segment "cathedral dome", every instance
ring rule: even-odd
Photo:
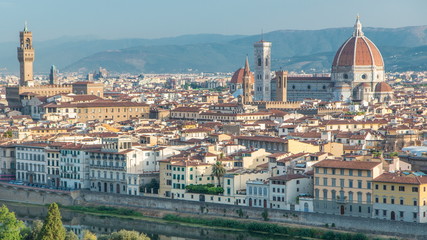
[[[236,71],[235,72],[232,77],[230,83],[238,84],[242,84],[243,82],[244,68],[241,68]]]
[[[245,70],[244,68],[241,68],[236,71],[235,72],[232,77],[230,83],[235,84],[243,84],[243,81]],[[251,71],[249,75],[250,79],[250,82],[254,83],[254,77]]]
[[[346,66],[372,66],[383,67],[384,65],[382,56],[380,52],[376,46],[371,40],[364,36],[362,30],[362,26],[358,17],[355,26],[353,36],[348,39],[339,49],[336,54],[332,65],[333,67]]]
[[[393,91],[390,85],[385,82],[382,82],[378,83],[375,87],[375,92],[380,93],[387,92],[391,92]]]

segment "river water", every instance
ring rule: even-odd
[[[287,239],[291,240],[295,238],[285,238],[282,236],[271,236],[267,234],[250,233],[244,231],[222,230],[200,227],[185,226],[173,223],[167,223],[151,221],[98,216],[65,210],[61,210],[62,220],[67,229],[72,230],[81,237],[83,230],[89,230],[98,235],[111,233],[122,229],[133,230],[147,234],[153,240],[191,240],[195,239],[206,240],[216,239],[245,240],[261,240],[272,239],[270,240]],[[28,223],[37,219],[43,220],[47,213],[47,207],[43,206],[16,204],[18,203],[4,202],[0,201],[0,204],[5,204],[10,210],[14,212],[18,218]]]

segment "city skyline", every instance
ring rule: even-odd
[[[57,4],[50,0],[17,2],[9,0],[0,1],[0,7],[4,13],[0,18],[2,23],[0,32],[3,37],[0,42],[7,42],[14,41],[17,29],[22,29],[26,20],[31,30],[38,33],[38,41],[54,39],[65,36],[76,37],[89,36],[93,38],[109,39],[132,38],[146,38],[151,39],[184,35],[208,33],[230,35],[250,35],[277,30],[292,29],[310,30],[343,27],[348,27],[353,20],[358,13],[366,27],[394,28],[426,24],[423,11],[427,6],[427,2],[415,0],[410,4],[397,1],[360,1],[353,3],[337,1],[319,2],[310,0],[302,2],[273,0],[265,2],[246,1],[238,0],[232,2],[216,1],[208,5],[192,0],[181,2],[170,1],[154,2],[144,2],[130,1],[126,4],[110,1],[80,1],[64,2]],[[367,3],[370,7],[366,8]]]

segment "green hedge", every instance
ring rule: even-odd
[[[224,227],[237,229],[241,229],[254,232],[263,232],[275,234],[281,234],[296,237],[307,237],[319,239],[338,240],[369,240],[370,238],[363,234],[357,233],[358,234],[335,232],[331,231],[327,231],[319,229],[309,228],[299,228],[293,227],[283,226],[276,224],[256,222],[243,222],[234,220],[217,218],[209,219],[198,218],[192,217],[183,217],[171,214],[168,214],[163,217],[164,220],[187,223],[205,225],[205,226]]]
[[[191,185],[187,185],[186,188],[187,192],[192,193],[208,194],[215,195],[222,194],[224,191],[225,190],[221,187],[216,187],[212,184],[207,184],[203,185],[203,184],[196,185],[190,184]]]
[[[130,209],[122,208],[118,208],[107,206],[98,206],[94,207],[90,206],[62,206],[60,207],[64,208],[77,211],[89,212],[93,213],[110,214],[120,215],[127,216],[132,216],[139,217],[143,216],[143,214],[139,212]]]

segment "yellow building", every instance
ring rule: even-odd
[[[427,222],[427,208],[426,204],[427,198],[427,178],[424,174],[414,173],[396,172],[398,173],[384,173],[373,180],[373,190],[374,202],[373,207],[374,209],[373,216],[375,218],[411,222],[416,222],[423,223]]]
[[[171,198],[176,199],[184,199],[186,190],[185,189],[186,186],[192,184],[214,184],[218,180],[211,176],[212,164],[203,162],[183,159],[175,160],[167,159],[169,160],[159,161],[160,167],[160,183],[159,196]]]
[[[328,160],[326,159],[313,165],[314,169],[314,211],[324,213],[345,215],[356,216],[371,217],[372,213],[372,183],[373,179],[380,175],[383,171],[381,162],[353,161],[348,161]]]

